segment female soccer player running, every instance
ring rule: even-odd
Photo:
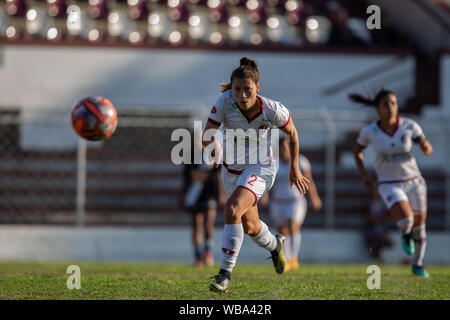
[[[271,139],[271,128],[278,127],[289,137],[291,156],[289,179],[291,185],[297,187],[302,194],[307,193],[309,180],[302,175],[298,166],[298,158],[299,148],[297,132],[288,110],[280,103],[257,94],[260,88],[258,67],[256,61],[250,58],[245,57],[240,60],[240,66],[233,71],[228,84],[222,84],[223,93],[217,100],[212,108],[203,133],[203,146],[207,147],[211,141],[205,137],[206,132],[210,136],[216,133],[218,128],[223,125],[227,142],[222,147],[218,139],[213,139],[215,158],[217,165],[224,160],[221,172],[225,190],[228,198],[224,208],[225,224],[222,239],[222,258],[220,271],[208,288],[215,292],[227,292],[230,285],[231,274],[234,267],[243,241],[244,233],[250,236],[255,243],[269,251],[277,273],[283,273],[285,268],[285,260],[283,252],[284,242],[284,237],[280,235],[274,236],[264,222],[259,220],[257,202],[272,187],[276,174],[276,163],[272,156]],[[229,148],[229,142],[244,140],[247,146],[256,145],[256,149],[246,148],[243,154],[234,146]],[[237,136],[235,131],[230,135],[230,129],[240,129],[250,134],[243,139]],[[260,148],[267,157],[262,157],[255,163],[251,160],[255,154],[261,155]]]
[[[279,140],[279,155],[280,159],[279,164],[278,173],[273,186],[270,192],[270,211],[271,219],[279,232],[285,237],[284,255],[287,261],[285,271],[299,269],[298,259],[301,243],[301,234],[300,230],[306,215],[307,208],[307,204],[305,196],[299,193],[297,189],[290,188],[288,179],[290,154],[289,152],[288,139],[284,137]],[[322,202],[317,192],[312,176],[310,162],[306,157],[300,154],[299,157],[299,167],[306,178],[310,180],[309,190],[308,194],[313,209],[318,212],[322,207]]]
[[[425,155],[431,155],[433,150],[430,142],[426,139],[420,126],[413,120],[398,116],[398,106],[395,92],[384,90],[379,91],[373,100],[354,94],[349,96],[352,101],[371,106],[375,106],[380,119],[365,126],[361,131],[357,140],[354,152],[356,164],[363,178],[365,185],[370,188],[373,182],[364,167],[363,149],[371,143],[376,155],[375,169],[378,180],[378,190],[391,215],[396,221],[398,227],[402,233],[402,245],[405,252],[410,255],[415,254],[412,269],[413,274],[423,277],[430,276],[423,265],[426,243],[425,225],[427,206],[427,192],[426,183],[419,170],[415,158],[411,155],[412,142],[417,143]]]

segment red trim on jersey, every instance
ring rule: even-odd
[[[250,123],[262,114],[263,114],[263,105],[262,100],[258,95],[257,97],[257,101],[258,101],[260,105],[260,109],[253,117],[249,119],[242,110],[241,110],[238,105],[238,108],[246,119],[248,123]]]
[[[249,188],[245,186],[239,185],[241,186],[236,186],[239,187],[243,188],[251,192],[255,197],[255,203],[257,202],[258,198],[255,192]]]
[[[409,181],[414,180],[420,177],[418,176],[416,176],[414,177],[402,180],[398,180],[384,181],[378,182],[378,185],[385,184],[400,183]]]
[[[221,123],[214,120],[210,118],[209,118],[206,120],[216,126],[220,126],[221,124]]]
[[[257,100],[259,101],[260,105],[260,113],[262,114],[264,110],[263,109],[263,104],[262,100],[260,96],[257,96]]]
[[[227,170],[228,172],[232,174],[239,175],[243,172],[241,171],[230,169],[226,163],[223,163],[223,165]]]
[[[397,117],[397,121],[396,126],[393,132],[391,133],[393,134],[390,134],[382,128],[380,124],[381,122],[381,120],[379,120],[376,122],[378,127],[379,127],[379,129],[383,131],[383,132],[391,137],[393,137],[398,129],[399,127],[400,121],[400,117]]]
[[[280,129],[284,128],[289,122],[291,119],[291,117],[289,113],[289,118],[288,119],[284,125],[278,128]]]

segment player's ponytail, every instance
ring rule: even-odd
[[[369,106],[375,106],[375,101],[367,97],[357,94],[349,94],[349,99],[354,102],[357,103]]]
[[[225,82],[221,83],[222,92],[224,92],[231,89],[232,88],[232,84],[231,82],[227,83],[223,83]]]
[[[244,57],[240,59],[240,66],[249,66],[251,68],[255,69],[255,70],[259,75],[259,71],[257,63],[255,59],[247,57]]]
[[[393,91],[382,88],[375,96],[375,98],[371,99],[370,97],[366,97],[359,94],[349,94],[348,98],[352,101],[361,104],[368,106],[371,106],[378,107],[383,98],[390,94],[396,95]]]
[[[255,59],[247,57],[240,58],[240,66],[233,71],[231,75],[229,83],[221,83],[222,92],[232,89],[232,83],[233,79],[238,78],[245,79],[249,78],[253,80],[257,85],[259,82],[259,71],[257,63]]]

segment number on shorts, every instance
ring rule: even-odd
[[[257,176],[255,175],[251,175],[250,179],[251,178],[255,178],[253,180],[249,180],[247,183],[252,186],[253,186],[255,185],[251,184],[257,180]]]

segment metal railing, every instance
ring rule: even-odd
[[[125,115],[120,116],[117,132],[108,141],[93,143],[77,138],[71,127],[70,113],[42,112],[0,115],[0,169],[1,173],[0,194],[0,223],[63,223],[81,226],[94,223],[120,223],[125,220],[113,218],[116,213],[127,219],[126,224],[135,221],[168,222],[183,218],[178,200],[182,184],[182,168],[170,163],[170,150],[175,143],[170,141],[170,133],[178,127],[191,128],[194,120],[206,120],[209,108],[186,108],[158,110],[150,108],[138,113],[129,112]],[[332,111],[323,108],[291,110],[291,115],[302,138],[301,143],[304,150],[318,150],[324,157],[313,162],[313,174],[321,177],[318,188],[324,199],[322,226],[330,229],[340,225],[342,218],[336,215],[336,210],[342,200],[341,189],[342,183],[354,183],[349,180],[337,181],[343,171],[358,175],[350,157],[357,134],[364,125],[376,116],[374,112]],[[446,138],[450,133],[446,117],[417,119],[434,147],[435,153],[428,159],[418,159],[419,166],[424,173],[431,172],[437,177],[429,187],[429,193],[434,200],[429,202],[431,211],[443,212],[442,220],[435,222],[444,229],[450,230],[450,170],[447,165],[450,145]],[[365,191],[362,183],[348,187],[348,191],[361,189],[359,196]],[[371,168],[370,157],[367,157],[369,170]],[[118,110],[127,110],[126,106],[121,106]],[[145,218],[152,215],[156,218]]]

